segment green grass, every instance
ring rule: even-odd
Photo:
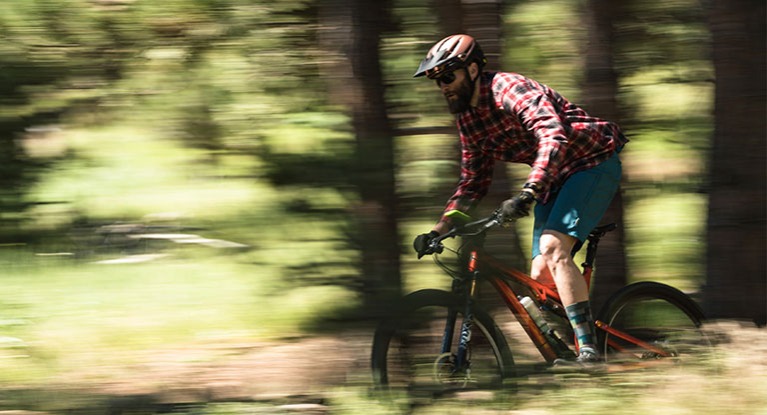
[[[0,336],[20,340],[4,349],[3,369],[0,373],[0,383],[12,384],[44,381],[67,373],[131,363],[135,357],[155,350],[214,342],[265,341],[302,335],[300,324],[331,310],[342,300],[354,300],[345,289],[332,287],[305,287],[284,291],[276,268],[256,266],[238,261],[237,257],[212,255],[200,247],[167,251],[168,257],[145,263],[109,265],[68,258],[37,257],[31,252],[5,249],[0,254],[6,267],[3,277],[3,295],[0,301]]]

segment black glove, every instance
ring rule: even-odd
[[[433,230],[428,233],[418,235],[415,239],[413,245],[414,249],[418,254],[418,260],[425,255],[434,253],[430,249],[430,242],[441,234]]]
[[[535,197],[532,192],[526,191],[522,191],[516,196],[502,202],[500,210],[505,220],[512,220],[527,216],[529,215],[530,209],[535,199]]]

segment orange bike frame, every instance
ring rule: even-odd
[[[541,303],[549,300],[557,305],[562,306],[560,297],[555,286],[540,283],[526,274],[506,265],[480,249],[475,249],[470,252],[469,263],[469,271],[473,273],[478,270],[480,264],[492,270],[483,277],[489,281],[500,295],[510,310],[514,315],[546,361],[550,363],[558,358],[557,353],[546,339],[545,335],[535,323],[530,315],[518,299],[516,294],[511,287],[504,279],[504,277],[516,282],[530,289],[536,297],[536,303]],[[670,353],[621,331],[611,327],[604,322],[597,320],[594,325],[599,329],[621,339],[662,356],[670,356]],[[583,274],[588,287],[590,285],[593,268],[587,264],[583,264]],[[610,342],[611,346],[618,350],[623,350],[617,343]]]
[[[511,287],[501,278],[491,272],[484,276],[499,293],[509,309],[515,316],[546,361],[553,362],[558,356],[556,352],[546,339],[543,333],[520,302]],[[537,282],[527,275],[507,266],[489,255],[483,255],[483,251],[472,250],[469,257],[469,272],[477,271],[477,261],[481,262],[484,266],[488,266],[499,273],[519,283],[532,289],[537,295],[537,301],[543,301],[548,298],[558,303],[560,299],[555,287],[548,286]]]
[[[529,288],[536,296],[536,302],[540,303],[549,300],[561,306],[561,299],[555,286],[540,283],[526,274],[508,266],[491,256],[483,253],[484,251],[476,249],[470,252],[469,263],[469,272],[475,272],[478,267],[478,262],[494,271],[484,276],[493,286],[500,295],[510,310],[514,315],[546,361],[550,363],[559,357],[541,330],[533,321],[530,315],[518,299],[516,294],[511,287],[499,274]],[[583,266],[583,275],[588,286],[590,283],[593,267]],[[601,328],[607,326],[603,323],[599,322]],[[641,346],[645,345],[637,343]]]

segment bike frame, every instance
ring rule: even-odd
[[[508,281],[513,281],[525,287],[533,293],[535,303],[540,304],[547,301],[557,306],[562,307],[559,295],[555,287],[539,283],[526,274],[515,269],[507,266],[480,248],[472,248],[469,254],[470,261],[467,270],[476,278],[480,277],[490,283],[501,297],[507,307],[514,315],[545,360],[550,363],[560,356],[546,338],[546,336],[534,322],[529,313],[518,299],[518,295]],[[482,271],[478,270],[481,264]],[[590,268],[586,271],[590,274]]]
[[[466,292],[466,301],[459,343],[456,353],[456,368],[463,369],[466,361],[466,355],[471,334],[473,316],[472,312],[477,280],[481,278],[489,282],[521,325],[544,359],[550,363],[561,357],[562,350],[556,350],[554,345],[538,326],[518,298],[518,294],[514,289],[511,282],[518,284],[531,294],[536,305],[545,304],[555,309],[559,308],[563,312],[563,306],[558,291],[554,285],[542,284],[524,273],[505,264],[484,250],[481,236],[479,243],[469,243],[468,247],[460,250],[459,257],[464,257],[462,270],[465,282],[469,288]],[[598,242],[603,235],[614,229],[616,225],[612,224],[597,229],[589,235],[586,259],[582,266],[582,274],[588,286],[590,285]],[[602,330],[614,336],[660,356],[669,357],[671,353],[609,326],[607,323],[597,320],[595,326],[597,330]],[[454,326],[457,316],[454,312],[447,319],[443,340],[442,353],[450,352]],[[480,235],[491,226],[486,225],[483,230],[472,235]],[[613,342],[608,343],[618,350],[624,350]],[[577,354],[577,342],[575,342]]]

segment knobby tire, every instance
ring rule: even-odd
[[[656,282],[639,282],[625,287],[615,293],[602,308],[597,318],[608,325],[670,353],[670,356],[665,356],[637,346],[604,331],[598,329],[599,346],[607,363],[633,363],[658,361],[663,359],[675,363],[695,361],[705,357],[711,350],[712,345],[702,326],[705,320],[702,310],[691,298],[676,288]]]
[[[458,339],[465,306],[463,298],[446,291],[427,289],[408,294],[403,300],[401,309],[392,317],[381,322],[375,332],[371,358],[374,382],[378,388],[402,388],[412,392],[441,393],[452,390],[499,387],[514,374],[514,361],[506,340],[490,315],[475,305],[471,308],[474,315],[472,335],[469,354],[472,360],[472,372],[468,379],[447,375],[450,370],[450,355],[440,358],[441,344],[448,310],[458,311],[451,350],[453,354],[458,345]]]

